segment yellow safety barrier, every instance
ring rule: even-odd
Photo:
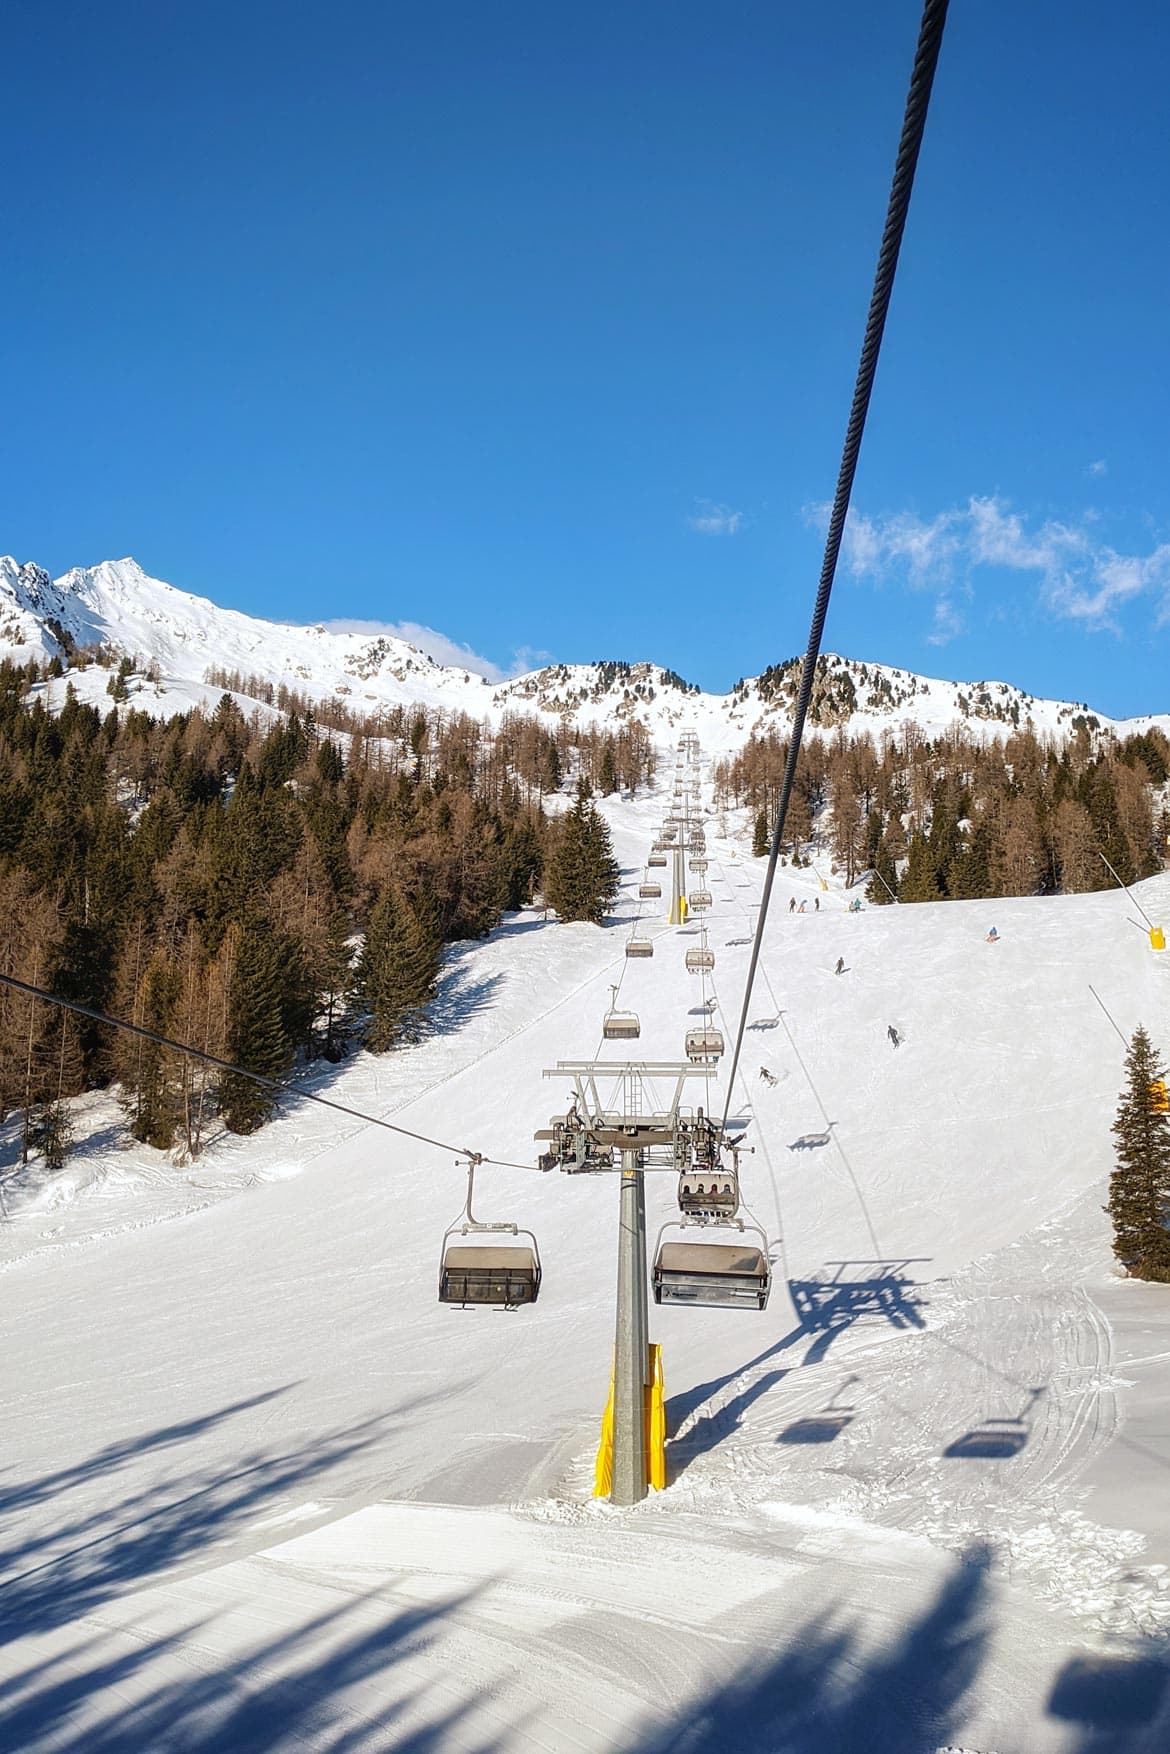
[[[1158,951],[1164,951],[1166,947],[1165,932],[1161,926],[1150,928],[1149,934],[1151,949]]]
[[[665,1440],[666,1436],[664,1375],[659,1343],[648,1346],[647,1382],[644,1389],[645,1403],[647,1484],[658,1490],[664,1489],[666,1484]],[[593,1497],[609,1497],[612,1491],[614,1378],[611,1370],[609,1393],[602,1418],[599,1444],[595,1464]]]
[[[662,1490],[666,1484],[666,1427],[664,1377],[660,1344],[649,1344],[649,1381],[645,1388],[646,1411],[646,1428],[647,1484],[655,1489]]]

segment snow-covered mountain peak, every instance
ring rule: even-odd
[[[418,705],[498,721],[505,713],[533,713],[564,725],[643,723],[656,743],[670,747],[682,730],[694,730],[710,753],[738,747],[752,734],[787,734],[802,664],[796,656],[742,679],[725,695],[706,693],[674,672],[647,660],[552,664],[496,685],[461,667],[446,666],[392,631],[340,632],[321,623],[300,627],[242,614],[150,576],[132,556],[70,570],[54,581],[42,567],[0,556],[0,660],[67,658],[78,647],[96,647],[130,657],[142,670],[153,669],[182,696],[182,705],[217,696],[230,676],[232,685],[270,700],[281,687],[308,700],[336,700],[367,716],[397,705]],[[960,683],[918,675],[912,671],[825,654],[819,662],[809,724],[823,733],[898,732],[908,721],[931,738],[964,723],[977,735],[996,735],[1031,724],[1039,733],[1064,734],[1090,713],[1086,705],[1040,700],[1006,682]]]

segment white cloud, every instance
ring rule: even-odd
[[[1098,459],[1088,464],[1086,470],[1087,474],[1094,477],[1105,477],[1108,473],[1108,465],[1106,459]]]
[[[926,635],[927,643],[936,646],[944,646],[965,630],[965,622],[950,597],[940,596],[935,603],[932,630]]]
[[[463,669],[483,677],[490,682],[500,682],[519,671],[515,665],[506,673],[492,661],[474,652],[469,646],[456,642],[441,632],[411,621],[394,623],[357,619],[337,619],[322,623],[326,630],[335,633],[402,639],[417,647],[441,665]]]
[[[710,535],[736,535],[744,525],[743,513],[723,505],[704,500],[698,502],[698,510],[686,520],[689,528],[699,533]]]
[[[1099,539],[1094,530],[1098,520],[1087,513],[1075,522],[1050,519],[1034,525],[997,496],[973,496],[965,507],[943,511],[927,522],[908,512],[876,517],[850,511],[842,543],[842,561],[856,578],[900,577],[912,588],[936,593],[935,622],[929,640],[939,644],[962,629],[953,601],[956,591],[971,591],[970,574],[980,566],[1035,575],[1040,604],[1055,616],[1076,620],[1088,627],[1117,629],[1115,610],[1146,593],[1159,598],[1158,621],[1170,621],[1170,544],[1161,544],[1144,555],[1124,555]],[[820,506],[808,514],[823,528],[828,515]]]

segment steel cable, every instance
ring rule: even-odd
[[[462,1159],[473,1158],[478,1162],[492,1166],[531,1170],[534,1166],[498,1160],[440,1141],[306,1090],[290,1082],[270,1078],[176,1039],[55,994],[5,973],[0,973],[0,984],[31,997],[85,1017],[102,1025],[118,1029],[244,1078],[281,1096],[290,1096],[320,1105],[370,1125],[377,1126]]]
[[[813,682],[880,349],[891,296],[949,0],[927,0],[924,7],[885,222],[835,494],[830,517],[821,572],[793,718],[793,725],[728,1085],[724,1124],[729,1112],[761,945]]]

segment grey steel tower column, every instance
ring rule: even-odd
[[[645,1203],[643,1176],[638,1168],[639,1152],[623,1149],[620,1198],[613,1432],[612,1503],[623,1507],[639,1502],[648,1494],[644,1396],[648,1357],[648,1316]]]

